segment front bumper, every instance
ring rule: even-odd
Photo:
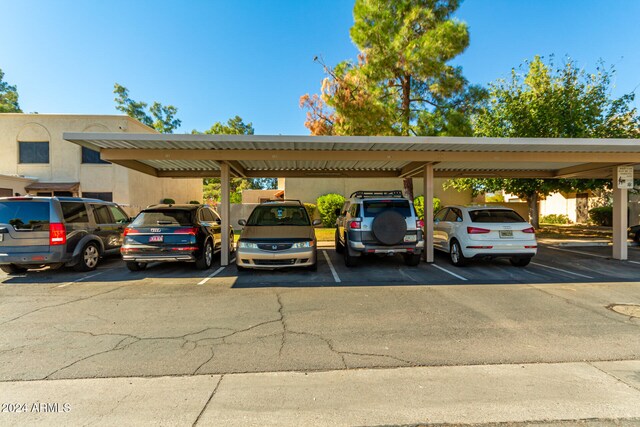
[[[270,251],[254,248],[242,248],[238,247],[236,250],[236,264],[241,267],[259,269],[270,269],[292,267],[308,267],[315,264],[317,256],[315,247],[305,248],[290,249],[279,251]]]

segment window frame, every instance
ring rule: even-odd
[[[50,141],[18,141],[18,164],[41,165],[47,165],[51,164],[51,152]],[[34,161],[24,161],[22,148],[27,146],[27,144],[46,144],[47,149],[46,152],[46,162]]]

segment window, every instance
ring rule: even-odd
[[[65,222],[70,223],[88,223],[88,213],[85,204],[81,202],[61,202],[61,205]]]
[[[445,221],[455,222],[459,222],[462,221],[461,213],[458,209],[452,208],[451,208],[445,218]]]
[[[82,197],[96,199],[111,202],[113,201],[113,196],[112,192],[87,192],[83,191],[82,193]]]
[[[129,219],[128,215],[119,208],[116,206],[109,205],[108,208],[109,208],[114,219],[115,223],[122,224],[128,223]]]
[[[444,219],[448,211],[448,208],[443,208],[435,215],[434,220],[435,221],[444,221]]]
[[[0,197],[9,197],[13,196],[13,190],[8,188],[0,188]]]
[[[358,204],[353,204],[350,209],[350,213],[351,217],[358,217],[359,215],[360,205]]]
[[[50,218],[49,213],[49,202],[21,201],[0,201],[0,223],[5,224],[10,224],[16,230],[21,230],[44,231],[48,230]]]
[[[160,225],[167,226],[189,226],[193,225],[192,220],[192,211],[180,209],[164,209],[160,210],[150,210],[144,211],[139,214],[131,225],[134,229],[136,226],[143,227],[152,227]]]
[[[214,216],[211,210],[207,208],[203,208],[202,210],[201,208],[200,215],[201,221],[208,222],[214,222],[215,220]]]
[[[19,142],[19,163],[24,164],[49,164],[49,142]]]
[[[412,214],[409,202],[406,200],[377,200],[373,201],[364,201],[364,217],[374,217],[383,211],[387,211],[391,210],[397,212],[406,218],[412,216]]]
[[[108,207],[105,205],[92,204],[91,206],[93,209],[94,219],[97,224],[109,224],[112,222]]]
[[[82,164],[110,164],[110,162],[105,161],[100,158],[100,152],[90,149],[86,147],[82,147]]]
[[[469,212],[472,222],[483,223],[513,223],[526,222],[521,216],[514,211],[509,209],[486,209],[482,210],[474,210]]]

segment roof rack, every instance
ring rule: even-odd
[[[378,197],[387,197],[404,198],[403,194],[401,190],[390,190],[388,191],[356,191],[351,194],[350,198],[357,197],[355,198]]]
[[[301,205],[303,205],[303,204],[300,200],[296,199],[272,199],[270,200],[262,201],[261,204],[269,203],[286,202],[296,202]]]

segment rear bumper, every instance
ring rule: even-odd
[[[36,266],[49,264],[66,263],[72,260],[71,254],[67,253],[64,246],[54,247],[48,251],[22,252],[16,252],[9,248],[0,246],[0,265],[13,264],[18,264],[24,266]]]
[[[266,251],[259,249],[236,248],[236,264],[241,267],[259,269],[270,269],[290,267],[308,267],[315,264],[317,255],[315,248],[308,248],[290,249],[276,252]]]
[[[155,250],[149,250],[148,248],[122,247],[121,252],[122,259],[126,262],[138,262],[142,263],[159,262],[195,262],[197,255],[196,251]]]
[[[393,246],[383,246],[355,241],[349,241],[349,246],[352,252],[357,252],[363,254],[387,254],[391,255],[397,253],[404,253],[421,254],[424,248],[424,241],[422,240],[416,242]]]

